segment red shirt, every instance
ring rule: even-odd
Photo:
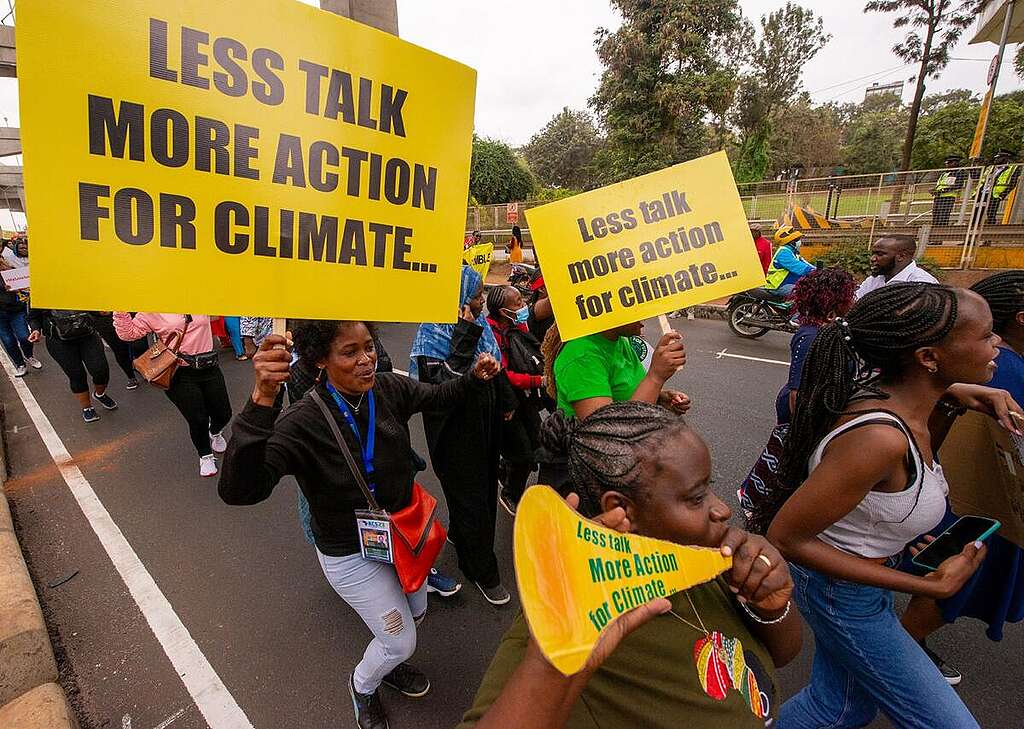
[[[507,354],[509,345],[505,326],[488,317],[489,322],[501,351],[502,359],[501,365],[514,389],[527,390],[542,387],[542,377],[538,375],[532,375],[524,373],[517,373],[508,369],[508,358]],[[515,325],[524,333],[530,333],[526,324]]]
[[[772,243],[766,238],[762,236],[754,240],[754,244],[756,248],[761,264],[766,275],[771,265],[772,257]]]

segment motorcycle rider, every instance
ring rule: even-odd
[[[780,298],[786,298],[791,294],[796,283],[800,278],[812,271],[817,270],[815,266],[804,259],[799,254],[803,233],[790,225],[783,225],[775,232],[774,241],[778,248],[776,252],[766,275],[765,289],[774,293]]]

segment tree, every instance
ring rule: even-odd
[[[955,89],[944,93],[938,94],[932,94],[925,97],[922,102],[921,113],[922,117],[932,114],[941,109],[955,103],[962,102],[966,102],[970,104],[976,104],[980,103],[980,99],[973,91],[966,89]]]
[[[741,132],[742,142],[735,172],[740,181],[763,180],[770,161],[769,148],[773,122],[800,90],[803,66],[814,57],[832,37],[824,31],[823,21],[811,11],[788,1],[785,6],[761,18],[761,31],[755,52],[750,57],[751,71],[741,84],[737,99],[737,111],[734,118]]]
[[[908,113],[904,107],[874,109],[860,112],[852,120],[844,133],[844,160],[849,174],[881,173],[893,171],[900,162],[902,140],[908,119]]]
[[[979,11],[989,0],[870,0],[865,6],[865,12],[896,13],[893,28],[910,28],[902,41],[893,47],[893,53],[905,62],[919,64],[915,94],[910,109],[903,149],[900,170],[906,170],[910,168],[915,136],[927,79],[938,75],[949,63],[951,50],[958,42],[963,32],[971,25]]]
[[[940,168],[945,157],[951,154],[963,155],[972,142],[980,109],[980,104],[976,99],[971,102],[963,101],[948,105],[927,116],[922,116],[915,142],[913,160],[915,169]],[[1002,148],[1017,153],[1024,138],[1024,103],[1018,98],[999,97],[994,103],[990,115],[988,128],[981,155],[983,159],[989,159]]]
[[[470,193],[480,204],[489,205],[529,199],[536,188],[536,182],[531,172],[515,154],[511,147],[503,142],[474,135],[470,179]]]
[[[805,95],[785,109],[773,124],[770,142],[770,169],[781,170],[801,165],[808,169],[819,168],[831,168],[841,163],[843,133],[833,109],[825,106],[812,107],[809,97]]]
[[[696,157],[706,152],[709,133],[704,120],[717,109],[728,108],[737,79],[726,52],[743,20],[736,0],[610,0],[624,20],[618,30],[598,29],[595,45],[604,68],[598,88],[590,101],[607,133],[608,145],[597,157],[606,182],[624,179]]]
[[[579,190],[593,188],[593,172],[591,167],[594,156],[602,144],[601,136],[589,112],[572,110],[566,107],[548,122],[542,130],[534,135],[522,151],[524,157],[541,184],[546,186]]]

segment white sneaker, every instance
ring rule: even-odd
[[[21,366],[19,367],[14,367],[14,373],[15,377],[23,377],[27,371],[25,366]]]
[[[218,469],[215,455],[211,454],[200,457],[200,476],[205,477],[211,477],[217,475]]]
[[[25,357],[26,364],[30,366],[34,369],[39,370],[43,368],[43,364],[39,360],[34,357]]]
[[[227,443],[222,432],[215,434],[210,434],[211,447],[215,453],[221,454],[225,452],[227,447]]]

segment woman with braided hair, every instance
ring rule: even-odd
[[[532,729],[661,729],[764,728],[767,719],[777,716],[774,668],[790,662],[801,650],[801,622],[789,603],[793,586],[785,561],[766,539],[729,526],[731,510],[711,489],[711,458],[705,442],[676,414],[650,403],[626,401],[603,406],[581,421],[558,411],[547,420],[541,434],[548,448],[565,454],[574,494],[568,500],[585,516],[617,529],[688,545],[711,547],[733,557],[733,567],[717,579],[626,613],[603,635],[583,672],[571,677],[562,676],[541,654],[521,613],[506,634],[459,729],[525,727]],[[743,657],[746,681],[733,681],[719,656],[729,651]],[[696,655],[707,640],[732,647],[699,661]]]
[[[895,569],[906,545],[941,522],[946,506],[947,484],[935,456],[955,415],[969,407],[994,416],[1007,428],[1016,431],[1009,413],[1021,409],[1006,392],[979,386],[992,377],[999,338],[992,330],[993,319],[984,299],[970,291],[923,283],[894,283],[866,295],[846,315],[822,327],[808,357],[780,469],[783,483],[798,486],[778,510],[767,535],[793,565],[796,601],[817,639],[811,683],[782,707],[779,729],[860,728],[870,723],[880,709],[900,729],[977,729],[977,722],[922,649],[905,631],[893,611],[893,591],[936,598],[949,598],[965,584],[985,557],[985,545],[973,543],[924,578]]]
[[[962,679],[961,674],[926,647],[925,640],[931,633],[963,616],[973,617],[988,623],[987,636],[994,641],[1002,640],[1004,622],[1020,622],[1024,617],[1024,550],[996,534],[987,541],[988,553],[978,571],[960,591],[949,599],[936,601],[931,599],[914,597],[901,621],[912,637],[918,640],[949,682],[954,685]],[[995,331],[1002,339],[996,360],[997,370],[989,386],[1005,389],[1018,402],[1024,402],[1024,270],[1011,270],[995,274],[975,284],[971,289],[985,299],[991,309]],[[952,524],[958,516],[947,510],[946,517],[933,533],[939,533]]]

